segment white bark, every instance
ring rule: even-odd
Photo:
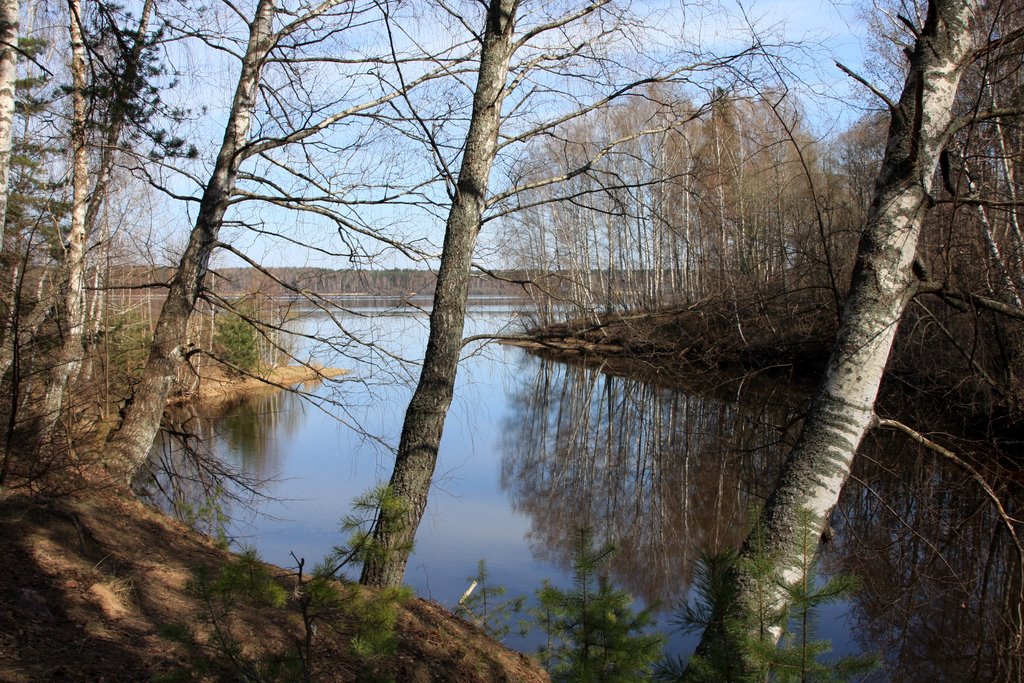
[[[69,28],[71,48],[72,103],[71,142],[72,168],[72,198],[68,233],[64,239],[63,285],[64,289],[64,312],[58,319],[62,326],[62,344],[51,379],[48,385],[41,415],[43,420],[40,432],[45,440],[58,420],[69,379],[76,374],[81,363],[84,322],[84,287],[86,224],[89,179],[87,137],[87,105],[85,92],[87,83],[85,46],[82,30],[82,16],[80,0],[69,0]]]
[[[71,68],[73,109],[71,131],[72,171],[72,199],[69,230],[66,238],[63,268],[65,280],[63,317],[57,316],[63,327],[63,339],[54,374],[48,386],[42,412],[43,422],[41,433],[44,439],[59,417],[68,385],[78,374],[84,355],[83,341],[85,328],[85,269],[86,241],[99,215],[108,189],[109,181],[125,122],[125,104],[136,95],[131,89],[135,87],[149,21],[155,0],[147,0],[144,4],[132,47],[126,61],[126,69],[115,95],[114,112],[108,121],[97,167],[90,174],[86,91],[87,71],[80,0],[72,0],[70,4],[69,29],[72,54]]]
[[[9,189],[9,164],[12,146],[13,119],[15,104],[16,65],[18,36],[19,8],[17,0],[0,0],[0,248],[4,241],[7,200]]]
[[[780,578],[792,583],[801,577],[801,543],[807,531],[800,526],[801,510],[809,511],[822,530],[849,475],[853,458],[862,438],[875,421],[874,404],[897,327],[917,282],[912,268],[922,221],[931,203],[932,181],[938,157],[946,142],[959,81],[972,53],[970,25],[978,10],[977,0],[933,0],[924,26],[915,46],[902,96],[894,108],[885,155],[877,181],[867,227],[863,234],[850,293],[825,377],[775,491],[764,507],[759,551],[774,561]],[[747,614],[754,614],[758,598],[753,577],[739,575],[740,603]],[[785,590],[760,585],[772,593],[768,600],[777,605],[785,605]],[[706,636],[699,652],[721,644]],[[753,552],[751,538],[743,552]],[[770,634],[777,638],[781,634],[777,628]]]

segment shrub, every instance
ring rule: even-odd
[[[240,371],[252,372],[258,367],[260,358],[258,346],[258,333],[255,327],[248,321],[234,312],[228,312],[217,317],[213,339],[213,351],[216,356]]]

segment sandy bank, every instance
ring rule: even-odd
[[[288,366],[280,366],[256,376],[240,375],[222,366],[203,367],[199,372],[198,386],[194,390],[171,399],[173,403],[183,403],[191,401],[210,403],[229,401],[295,387],[305,384],[338,377],[347,374],[348,370],[340,368],[329,368],[302,365]]]

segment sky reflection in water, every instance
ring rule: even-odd
[[[769,493],[792,432],[777,427],[793,424],[801,403],[780,385],[725,384],[688,390],[672,390],[532,357],[517,349],[492,345],[466,358],[445,432],[435,483],[405,579],[420,595],[454,606],[481,558],[486,558],[493,582],[507,586],[510,595],[531,594],[545,578],[568,586],[572,531],[583,523],[593,526],[596,537],[620,548],[611,565],[612,581],[642,598],[668,607],[686,596],[697,549],[737,546],[747,534],[749,510]],[[294,396],[280,394],[235,407],[206,425],[204,435],[225,458],[261,478],[276,478],[258,515],[237,515],[228,529],[236,545],[253,544],[267,561],[286,567],[295,565],[290,553],[315,563],[341,540],[337,526],[354,498],[389,476],[392,457],[387,450]],[[880,452],[893,452],[893,445],[871,443],[841,504],[838,539],[826,556],[826,566],[859,573],[872,588],[854,601],[821,611],[818,632],[832,641],[836,653],[858,652],[864,647],[887,652],[895,669],[932,657],[932,671],[949,670],[949,643],[967,643],[952,614],[934,646],[909,656],[898,645],[908,633],[891,625],[900,622],[899,599],[875,586],[920,582],[935,558],[906,552],[888,562],[886,541],[903,533],[906,527],[888,522],[876,494],[884,488],[887,501],[913,501],[900,473],[876,467]],[[326,357],[321,351],[317,360],[354,370],[334,393],[350,413],[345,418],[390,443],[397,439],[412,384],[394,381],[393,368],[376,361]],[[421,355],[426,333],[426,315],[405,310],[401,315],[344,318],[349,330],[414,361]],[[513,315],[510,307],[473,308],[466,335],[499,331]],[[959,481],[956,472],[924,469],[919,461],[908,476],[924,477],[936,490]],[[991,607],[984,596],[1013,592],[1013,576],[1004,572],[1009,583],[986,590],[970,607],[983,611]],[[907,502],[906,520],[948,518],[933,498],[931,516],[912,515],[915,502]],[[693,648],[693,639],[676,635],[669,649],[683,655]],[[868,537],[877,545],[878,560],[866,559],[858,544]],[[1001,639],[997,619],[985,634],[973,638]],[[539,642],[536,638],[509,643],[529,651]],[[963,670],[978,672],[996,666],[986,660]],[[978,586],[997,579],[982,566]],[[414,362],[403,371],[407,378],[415,375]],[[985,511],[983,501],[967,508]],[[1001,555],[988,562],[1002,567]],[[954,501],[966,495],[961,485]]]

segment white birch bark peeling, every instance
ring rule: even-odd
[[[978,10],[978,2],[961,0],[933,0],[913,53],[903,92],[893,111],[885,154],[878,176],[867,225],[860,242],[857,264],[839,332],[824,378],[776,488],[763,509],[760,550],[775,563],[779,576],[791,583],[801,576],[801,510],[809,511],[821,532],[849,475],[856,450],[875,420],[874,404],[897,327],[917,282],[913,269],[920,227],[932,201],[930,195],[936,164],[947,139],[959,80],[973,53],[971,24]],[[741,608],[751,609],[756,600],[752,577],[738,576]],[[785,605],[785,592],[780,588],[774,589],[773,603]],[[699,651],[709,648],[707,633]],[[750,538],[743,552],[752,552]]]

